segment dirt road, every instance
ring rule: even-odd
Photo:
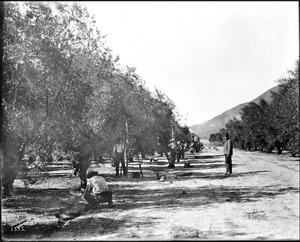
[[[60,240],[150,240],[215,239],[219,240],[262,239],[299,239],[299,158],[293,157],[287,154],[280,155],[234,150],[233,161],[233,176],[224,176],[225,168],[223,156],[220,149],[206,149],[195,156],[188,156],[193,168],[183,168],[183,163],[177,163],[175,169],[166,169],[167,163],[165,159],[160,159],[156,162],[144,161],[142,165],[144,178],[115,178],[113,168],[108,163],[97,168],[105,177],[113,193],[115,208],[109,209],[105,203],[101,209],[87,211],[59,228],[51,226],[57,224],[57,218],[53,215],[64,202],[58,203],[67,198],[68,190],[78,183],[78,177],[49,179],[38,184],[33,185],[27,190],[20,186],[17,190],[18,195],[17,199],[7,199],[3,201],[2,212],[2,221],[7,225],[23,220],[26,221],[21,225],[24,231],[6,233],[4,238],[11,239],[21,238],[25,239]],[[167,176],[165,181],[155,179],[157,173]],[[33,225],[40,229],[32,230]],[[42,232],[40,223],[44,226]],[[84,204],[83,200],[77,204]]]

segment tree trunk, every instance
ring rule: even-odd
[[[128,155],[127,155],[128,153],[127,148],[129,143],[128,136],[129,135],[128,132],[128,122],[126,119],[125,124],[125,134],[124,149],[125,147],[124,152],[124,161],[126,162],[126,166],[125,167],[126,171],[123,171],[123,173],[126,177],[127,176],[128,166]]]
[[[275,145],[274,145],[277,150],[278,155],[279,154],[282,154],[282,144],[281,146],[282,143],[280,141],[276,140],[275,143]]]
[[[4,198],[9,197],[15,196],[15,192],[13,188],[13,184],[16,177],[17,176],[13,176],[12,171],[10,174],[11,174],[10,179],[9,176],[8,178],[9,174],[6,176],[7,177],[3,176],[3,183],[2,181],[3,189],[3,196]]]
[[[13,187],[14,180],[15,180],[19,171],[19,167],[20,167],[25,150],[25,142],[24,142],[19,146],[17,141],[15,139],[15,143],[6,143],[4,146],[2,159],[3,163],[3,172],[2,182],[3,190],[3,197],[10,197],[15,196],[15,193]]]
[[[278,154],[282,154],[282,149],[279,145],[277,148],[277,152]]]
[[[13,184],[18,172],[18,164],[17,157],[15,156],[11,156],[7,154],[4,154],[3,161],[3,175],[2,179],[3,191],[3,197],[10,197],[15,196],[15,193],[13,188]]]

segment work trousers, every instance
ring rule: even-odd
[[[179,150],[177,153],[177,162],[181,161],[180,160],[180,159],[184,159],[184,152],[185,154],[184,150]]]
[[[232,174],[232,155],[225,155],[226,172],[227,173]]]
[[[79,167],[81,184],[81,188],[85,189],[87,185],[87,183],[86,174],[90,164],[89,157],[80,157],[79,160]]]
[[[125,164],[124,155],[123,153],[117,153],[114,159],[114,162],[116,170],[116,174],[117,178],[119,175],[119,171],[120,161],[122,166],[123,172],[123,173],[126,177],[127,176],[127,172]]]
[[[84,197],[85,199],[90,205],[95,206],[100,205],[98,204],[103,203],[108,202],[109,206],[111,206],[113,202],[112,201],[112,193],[109,189],[109,191],[102,192],[98,194],[85,194]]]
[[[171,150],[170,152],[171,164],[175,164],[176,156],[176,151],[172,149]]]

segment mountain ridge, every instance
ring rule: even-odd
[[[219,132],[220,129],[225,128],[226,123],[231,119],[235,118],[240,119],[240,111],[251,102],[257,103],[258,104],[262,98],[268,102],[270,102],[272,98],[271,95],[272,92],[277,92],[279,88],[279,86],[278,85],[273,87],[266,91],[256,98],[251,101],[240,104],[232,108],[227,110],[211,119],[200,123],[201,124],[197,124],[190,126],[190,130],[197,135],[202,138],[209,138],[210,134]]]

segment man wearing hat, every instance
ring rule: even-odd
[[[88,202],[90,207],[93,208],[99,208],[100,203],[103,203],[108,202],[109,207],[115,207],[113,206],[112,197],[112,193],[109,189],[104,178],[103,177],[98,175],[98,172],[90,169],[87,172],[86,176],[87,180],[87,184],[86,188],[84,192],[84,197],[87,202]]]
[[[233,147],[232,140],[231,142],[230,135],[227,133],[225,133],[226,143],[225,141],[224,148],[223,152],[225,156],[226,171],[225,175],[229,175],[232,174],[232,163]]]
[[[113,148],[113,157],[114,163],[116,170],[116,177],[120,176],[119,175],[119,169],[120,163],[121,163],[123,171],[124,176],[127,176],[127,169],[126,169],[124,157],[125,147],[124,143],[121,141],[121,137],[117,137],[116,143]]]

